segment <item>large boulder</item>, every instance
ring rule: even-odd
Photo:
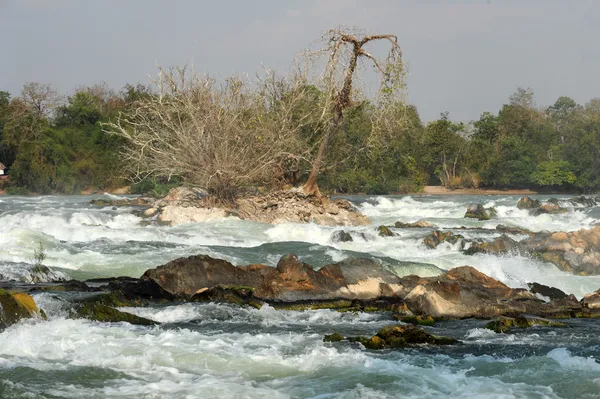
[[[567,298],[570,295],[568,295],[558,288],[552,287],[535,282],[533,283],[528,283],[529,291],[534,294],[538,294],[551,300],[558,300]]]
[[[21,320],[41,316],[43,317],[43,313],[38,308],[35,302],[31,296],[23,292],[12,293],[2,289],[0,289],[0,331],[11,325],[16,323]]]
[[[531,197],[527,196],[525,196],[518,201],[517,206],[518,209],[532,209],[537,208],[541,206],[541,202],[540,201],[536,199],[532,199]]]
[[[353,299],[367,299],[393,295],[401,289],[400,277],[385,269],[377,262],[367,259],[353,259],[325,266],[318,270],[298,259],[296,255],[290,254],[281,258],[276,267],[261,265],[252,265],[237,267],[226,261],[205,256],[195,256],[178,259],[162,266],[146,271],[141,280],[154,285],[173,297],[187,299],[217,287],[246,287],[252,290],[253,295],[257,300],[276,302],[285,302],[335,300],[340,298]]]
[[[497,255],[507,254],[510,253],[517,254],[522,252],[519,242],[516,241],[506,235],[503,235],[491,241],[481,242],[472,242],[470,247],[469,247],[463,252],[468,255],[472,255],[478,253]]]
[[[600,310],[600,289],[594,292],[595,293],[585,295],[583,299],[582,300],[582,304],[584,308],[589,309],[595,309]]]
[[[481,204],[476,204],[474,203],[469,205],[466,212],[464,217],[467,218],[472,218],[480,220],[489,220],[491,216]]]
[[[436,230],[424,238],[424,244],[429,248],[434,249],[439,245],[444,242],[448,242],[452,244],[456,244],[460,240],[465,238],[461,235],[456,235],[449,231],[445,232],[440,231]]]
[[[537,298],[531,293],[522,289],[513,289],[467,265],[453,269],[439,276],[426,278],[406,277],[401,280],[406,290],[410,290],[404,299],[409,310],[415,315],[429,315],[435,318],[490,318],[505,315],[516,315],[524,313],[552,317],[569,317],[581,310],[577,302],[547,303]]]
[[[562,208],[557,204],[551,203],[547,203],[533,209],[530,209],[529,213],[533,216],[537,216],[545,214],[560,214],[568,212],[568,210],[564,208]]]
[[[596,275],[600,274],[600,226],[596,226],[595,228],[586,230],[584,229],[574,232],[538,233],[520,242],[520,246],[533,255],[545,261],[553,263],[561,269],[570,272],[581,275]]]

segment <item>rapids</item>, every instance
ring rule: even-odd
[[[369,352],[356,343],[322,343],[322,336],[335,331],[349,335],[370,335],[391,322],[389,315],[340,313],[329,310],[307,311],[277,311],[267,306],[259,310],[220,304],[187,304],[123,310],[164,323],[156,328],[68,319],[68,303],[59,294],[35,294],[36,303],[48,313],[49,321],[33,320],[21,322],[0,333],[0,398],[436,398],[600,398],[600,341],[597,337],[600,320],[569,320],[572,329],[537,328],[519,333],[496,334],[482,328],[486,321],[469,320],[438,323],[431,332],[460,339],[465,343],[449,348],[414,348],[401,351]],[[42,244],[47,256],[43,263],[53,270],[48,279],[141,275],[145,270],[179,257],[201,253],[228,260],[237,265],[260,263],[275,265],[282,255],[293,252],[315,267],[357,256],[374,258],[400,275],[432,276],[455,266],[470,265],[516,288],[533,281],[557,287],[578,297],[600,288],[600,276],[572,276],[547,263],[521,256],[463,255],[456,246],[445,243],[431,251],[421,241],[432,229],[393,229],[397,237],[379,238],[376,226],[424,219],[442,228],[478,227],[482,229],[459,231],[467,237],[490,238],[501,235],[493,230],[498,223],[532,230],[573,231],[600,223],[600,208],[572,207],[567,214],[533,216],[515,207],[519,196],[447,196],[347,197],[374,222],[369,226],[344,229],[349,232],[364,233],[364,239],[355,234],[354,242],[333,242],[332,235],[338,228],[305,224],[267,225],[233,218],[174,227],[147,224],[127,208],[98,208],[87,204],[90,199],[103,196],[48,196],[44,197],[0,197],[0,279],[31,282],[34,250]],[[487,222],[462,218],[471,201],[495,207],[499,216]]]

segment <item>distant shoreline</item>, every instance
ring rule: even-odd
[[[425,186],[423,191],[419,193],[412,193],[415,194],[446,195],[535,195],[539,193],[529,189],[511,189],[507,190],[489,189],[457,189],[451,190],[446,188],[442,186]]]

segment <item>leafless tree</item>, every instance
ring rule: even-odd
[[[397,36],[389,34],[367,35],[354,33],[347,29],[334,29],[327,32],[323,37],[327,44],[324,49],[311,54],[310,57],[319,57],[324,55],[327,59],[322,81],[327,97],[322,114],[329,119],[328,125],[322,138],[316,155],[312,162],[312,168],[308,179],[304,187],[304,193],[322,197],[316,182],[324,166],[326,155],[333,138],[340,128],[344,115],[344,111],[355,106],[353,99],[353,92],[360,61],[364,61],[374,67],[380,82],[379,93],[382,104],[379,104],[381,112],[379,120],[374,121],[375,127],[395,112],[392,108],[403,102],[398,100],[397,95],[404,87],[404,68],[401,49],[398,43]],[[376,41],[387,41],[390,47],[385,58],[381,59],[368,52],[364,47]]]
[[[50,84],[43,84],[36,82],[28,82],[23,87],[21,97],[26,106],[39,118],[50,117],[52,113],[63,101],[56,90]]]
[[[295,77],[287,79],[278,79],[268,71],[265,77],[254,83],[237,77],[229,78],[223,85],[210,78],[201,76],[183,68],[169,70],[161,69],[155,81],[156,94],[139,100],[129,114],[122,114],[115,122],[104,125],[105,131],[125,138],[128,144],[124,153],[126,164],[130,165],[135,176],[140,179],[151,175],[169,178],[176,175],[185,177],[187,183],[203,188],[224,201],[231,200],[236,191],[249,186],[277,184],[284,172],[282,166],[289,158],[302,158],[306,152],[305,144],[299,138],[299,131],[311,116],[298,114],[295,110],[304,97],[303,81]]]

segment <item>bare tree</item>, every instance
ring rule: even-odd
[[[346,29],[335,29],[327,32],[323,37],[327,41],[327,45],[324,49],[312,54],[312,56],[327,55],[327,61],[323,81],[327,95],[323,115],[327,115],[329,122],[321,141],[316,156],[312,162],[312,168],[308,179],[303,189],[306,194],[322,197],[317,184],[317,180],[323,168],[326,155],[334,135],[338,132],[344,116],[344,111],[354,106],[353,97],[353,87],[360,61],[364,60],[372,65],[379,76],[380,83],[379,92],[384,100],[383,108],[394,103],[395,94],[403,88],[403,78],[404,70],[401,49],[398,43],[397,36],[389,34],[373,35],[354,34]],[[377,41],[384,41],[389,42],[390,48],[385,59],[379,59],[364,49],[366,45]]]
[[[32,112],[33,112],[37,118],[50,117],[53,111],[62,103],[62,99],[54,88],[48,84],[43,84],[36,82],[28,82],[23,87],[21,95],[23,101]]]
[[[270,71],[265,78],[255,83],[234,76],[221,85],[207,77],[198,76],[184,68],[167,70],[161,69],[155,81],[156,94],[142,98],[135,103],[130,113],[121,115],[116,121],[105,125],[105,131],[125,138],[128,144],[124,153],[126,164],[130,165],[135,176],[139,179],[152,175],[169,178],[176,175],[184,177],[187,183],[203,188],[224,201],[230,201],[238,190],[249,186],[264,185],[276,185],[284,173],[282,166],[289,158],[302,158],[306,152],[306,146],[299,138],[299,131],[311,116],[304,114],[299,117],[294,108],[305,97],[302,80],[297,78],[277,79]]]

